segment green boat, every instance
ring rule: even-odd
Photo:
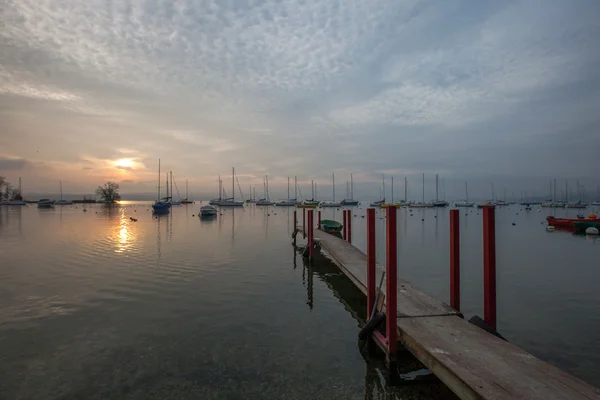
[[[590,227],[593,227],[600,230],[600,222],[592,222],[580,221],[576,221],[572,223],[574,227],[579,230],[585,230]]]
[[[343,225],[340,223],[334,220],[321,220],[321,224],[320,229],[328,233],[338,233],[342,231]]]

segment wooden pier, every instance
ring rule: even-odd
[[[463,399],[600,399],[600,390],[537,358],[516,346],[509,343],[464,320],[459,311],[425,293],[403,279],[397,279],[395,294],[397,301],[391,303],[391,309],[396,308],[395,318],[387,316],[388,321],[396,321],[395,328],[386,326],[387,336],[374,332],[379,345],[389,352],[388,356],[396,357],[396,345],[406,348],[458,396]],[[356,286],[370,298],[369,291],[374,285],[368,285],[368,257],[347,241],[313,228],[312,212],[309,212],[308,241],[321,248]],[[386,268],[377,265],[375,274],[378,283]],[[378,309],[385,311],[385,304],[380,300]],[[386,343],[387,338],[394,338],[394,343]],[[395,222],[389,232],[395,231]],[[390,282],[389,289],[395,286]],[[395,255],[392,259],[395,265]],[[374,282],[372,275],[370,281]]]

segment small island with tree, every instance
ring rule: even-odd
[[[119,189],[119,184],[112,182],[107,182],[103,186],[99,186],[96,190],[96,194],[101,197],[101,202],[108,204],[113,204],[120,200],[121,197],[118,191]]]

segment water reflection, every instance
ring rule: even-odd
[[[114,214],[118,214],[118,218],[112,230],[111,239],[115,246],[114,253],[125,253],[132,248],[137,238],[136,232],[131,228],[130,224],[134,222],[127,216],[124,208],[113,209],[113,207],[103,207],[104,214],[110,217]]]

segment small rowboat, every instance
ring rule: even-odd
[[[343,225],[340,223],[336,221],[332,220],[321,220],[321,224],[320,229],[328,233],[338,233],[342,231]]]

